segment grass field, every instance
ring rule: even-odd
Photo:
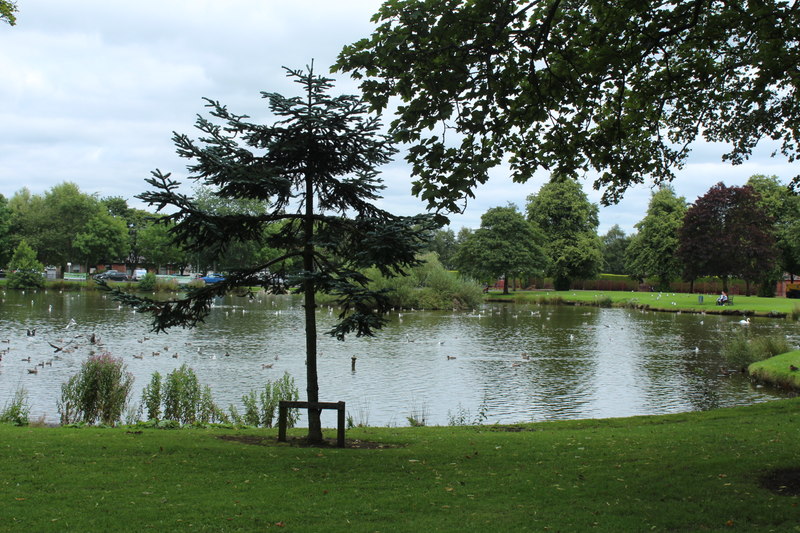
[[[486,296],[489,301],[512,301],[518,303],[569,303],[585,305],[646,307],[650,309],[674,312],[678,311],[751,315],[756,316],[776,316],[797,318],[800,314],[800,300],[793,299],[735,295],[733,306],[716,306],[717,295],[701,295],[690,293],[629,292],[621,291],[517,291],[505,296],[499,291],[492,291]]]
[[[551,422],[516,426],[389,428],[359,428],[347,431],[351,447],[344,449],[276,445],[274,430],[189,429],[184,430],[69,428],[22,428],[0,425],[0,517],[1,531],[387,531],[800,531],[800,453],[800,400],[792,399],[751,406],[697,413],[620,419]]]

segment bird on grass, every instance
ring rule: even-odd
[[[789,367],[790,371],[796,371],[800,370],[798,367],[792,364]]]

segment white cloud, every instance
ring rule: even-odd
[[[373,25],[368,21],[382,0],[345,0],[341,2],[256,0],[175,0],[120,3],[97,0],[27,0],[21,3],[17,27],[0,26],[0,183],[0,193],[8,197],[25,185],[37,195],[64,181],[75,181],[84,192],[132,198],[147,188],[144,181],[155,167],[184,176],[186,162],[177,158],[171,140],[173,130],[192,134],[196,114],[204,112],[202,96],[219,100],[235,112],[250,114],[255,121],[268,116],[260,91],[294,94],[296,89],[280,67],[302,68],[314,60],[316,71],[325,75],[343,46],[368,35]],[[799,173],[795,166],[767,156],[775,147],[761,149],[752,160],[738,167],[718,163],[724,147],[702,143],[695,146],[689,164],[677,173],[675,191],[692,201],[721,179],[730,185],[743,183],[753,173],[775,174],[786,180]],[[488,208],[512,202],[524,211],[526,196],[537,191],[548,175],[541,173],[525,185],[512,183],[505,168],[497,168],[488,184],[477,188],[464,213],[451,216],[453,229],[479,226],[481,216]],[[410,194],[411,178],[400,153],[386,169],[383,206],[402,215],[424,211],[424,203]],[[649,186],[631,188],[617,207],[601,208],[601,233],[617,222],[628,233],[644,215],[650,195]],[[338,74],[337,91],[356,92],[356,82]],[[600,198],[587,179],[585,189],[594,202]]]

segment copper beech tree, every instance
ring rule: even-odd
[[[216,101],[206,100],[212,118],[197,117],[196,127],[202,136],[196,141],[180,133],[173,135],[178,154],[192,162],[187,166],[192,178],[221,198],[262,202],[268,209],[222,213],[203,210],[194,199],[179,192],[179,183],[157,169],[147,182],[157,190],[140,194],[139,198],[161,211],[170,208],[158,221],[175,224],[169,230],[174,243],[192,252],[220,255],[233,243],[252,241],[282,252],[276,257],[229,272],[222,282],[191,289],[183,299],[158,301],[117,292],[115,297],[153,316],[153,330],[162,331],[175,326],[196,326],[209,314],[212,299],[238,288],[261,287],[268,289],[285,281],[304,297],[306,384],[308,402],[318,402],[316,293],[333,294],[341,308],[338,321],[328,333],[343,341],[347,334],[370,335],[384,324],[388,305],[384,292],[371,290],[364,269],[376,266],[383,275],[393,276],[418,263],[417,255],[435,226],[431,216],[398,217],[374,205],[383,187],[375,169],[388,162],[395,151],[388,140],[379,133],[380,123],[356,95],[329,96],[332,80],[315,75],[312,67],[306,71],[286,70],[302,88],[302,96],[288,98],[276,93],[262,93],[275,120],[272,124],[252,124],[245,115],[236,115]],[[322,441],[319,409],[308,409],[308,441]]]
[[[723,290],[728,291],[728,279],[734,277],[743,278],[746,283],[746,291],[749,296],[752,282],[764,279],[773,279],[779,253],[775,247],[773,219],[760,207],[758,195],[750,185],[727,187],[721,182],[713,186],[686,211],[679,233],[679,246],[677,252],[683,266],[683,278],[693,282],[697,277],[718,276],[723,279]]]

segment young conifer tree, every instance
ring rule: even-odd
[[[202,135],[197,141],[178,133],[173,138],[180,156],[190,160],[191,179],[213,190],[220,198],[236,200],[259,200],[270,207],[257,213],[214,214],[201,210],[192,199],[179,192],[179,183],[157,169],[147,182],[157,190],[137,196],[161,211],[169,205],[171,212],[158,221],[175,224],[170,231],[175,244],[192,251],[219,255],[234,241],[254,241],[282,252],[276,258],[229,272],[224,281],[189,290],[184,298],[162,302],[116,292],[117,299],[153,314],[153,329],[160,332],[174,326],[191,327],[201,323],[210,311],[212,299],[237,288],[259,286],[268,289],[283,279],[304,297],[308,402],[320,402],[317,369],[316,293],[333,294],[342,310],[337,323],[328,333],[343,341],[347,334],[370,335],[385,323],[384,315],[388,307],[384,292],[370,290],[364,268],[374,266],[387,276],[400,275],[407,268],[418,264],[417,255],[435,224],[430,214],[401,218],[373,205],[383,187],[376,168],[388,162],[395,151],[386,137],[379,133],[380,123],[358,96],[329,96],[333,81],[313,74],[313,66],[304,71],[286,69],[288,76],[303,87],[303,96],[288,98],[276,93],[262,93],[276,119],[272,124],[255,124],[245,115],[235,115],[217,101],[205,99],[211,119],[199,116],[195,125]],[[308,409],[308,441],[322,441],[319,409]]]

